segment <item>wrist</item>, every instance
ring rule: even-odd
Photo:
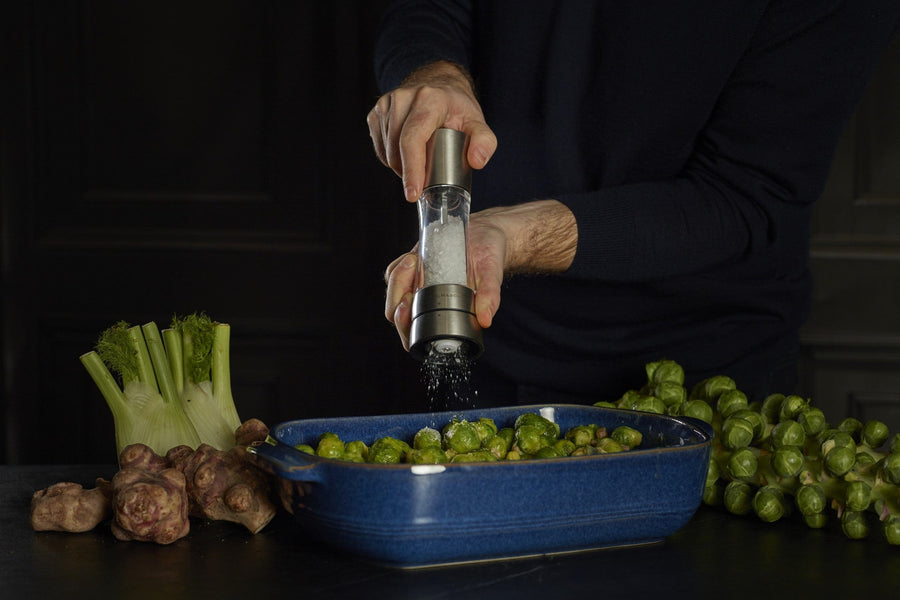
[[[576,253],[578,236],[577,221],[568,207],[556,200],[539,200],[509,207],[500,207],[481,211],[482,215],[489,218],[503,233],[506,241],[504,272],[508,274],[520,273],[541,274],[563,273],[571,266]]]

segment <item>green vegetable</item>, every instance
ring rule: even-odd
[[[741,515],[752,511],[762,520],[772,522],[781,519],[795,507],[808,527],[821,528],[836,516],[845,535],[853,540],[866,537],[874,524],[879,523],[889,544],[900,545],[900,432],[892,435],[884,423],[874,420],[865,423],[853,417],[844,418],[834,426],[829,424],[823,411],[811,405],[811,400],[796,395],[770,394],[760,402],[745,403],[734,379],[720,374],[695,383],[685,401],[667,406],[667,414],[695,416],[709,423],[715,432],[702,501],[711,506],[722,506],[730,512]],[[655,380],[658,366],[652,363],[647,369],[648,381],[641,389],[625,391],[617,404],[618,408],[633,409],[642,396],[660,388]],[[676,399],[679,392],[667,389],[667,394]]]
[[[173,327],[161,333],[154,322],[137,327],[121,321],[102,332],[94,350],[81,355],[80,360],[99,389],[112,413],[115,425],[117,454],[130,444],[143,443],[162,455],[175,446],[186,445],[196,449],[202,442],[224,451],[235,445],[234,433],[241,423],[231,393],[229,354],[230,330],[229,325],[215,322],[201,313],[175,320]]]

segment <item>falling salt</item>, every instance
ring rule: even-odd
[[[429,353],[422,365],[421,372],[425,387],[430,410],[434,412],[441,411],[470,409],[475,408],[475,398],[470,381],[472,361],[468,357],[463,349],[450,353],[445,353],[434,351]]]
[[[442,221],[437,220],[427,225],[423,234],[424,266],[423,273],[425,286],[440,284],[467,284],[466,258],[466,238],[464,221],[459,217],[449,216]]]

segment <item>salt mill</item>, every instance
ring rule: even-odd
[[[410,340],[410,353],[419,360],[425,360],[433,353],[444,356],[461,354],[468,359],[476,359],[483,351],[482,332],[474,312],[474,290],[469,286],[467,266],[466,243],[471,196],[471,170],[466,159],[468,140],[464,133],[451,129],[437,129],[427,144],[426,165],[426,185],[418,201],[419,233],[417,285],[413,301]]]

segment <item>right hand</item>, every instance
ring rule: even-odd
[[[380,97],[366,117],[375,152],[379,159],[402,178],[405,199],[410,202],[417,202],[425,183],[426,144],[435,130],[445,127],[462,131],[469,136],[468,161],[472,169],[480,169],[485,166],[497,148],[497,137],[486,123],[469,77],[461,68],[451,62],[439,61],[422,67],[414,72],[396,89]]]

